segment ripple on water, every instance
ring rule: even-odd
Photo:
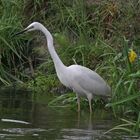
[[[61,132],[63,140],[95,140],[93,139],[98,140],[140,140],[140,138],[137,136],[119,135],[121,134],[119,132],[115,132],[111,134],[104,134],[105,130],[93,130],[77,129],[62,129]]]
[[[61,132],[63,135],[63,139],[66,140],[80,140],[78,139],[83,140],[90,140],[94,139],[98,137],[100,139],[102,136],[103,138],[103,130],[92,130],[78,129],[62,129]]]
[[[38,128],[9,128],[5,129],[1,129],[0,132],[0,140],[2,139],[3,140],[10,140],[8,139],[12,140],[12,139],[16,140],[22,137],[23,138],[27,136],[28,136],[28,138],[29,140],[31,136],[33,138],[37,137],[41,137],[40,136],[45,133],[50,133],[48,132],[54,130],[52,129],[47,129],[49,130]]]
[[[6,129],[2,129],[3,132],[6,132],[20,134],[30,134],[38,132],[42,132],[47,131],[47,130],[39,128],[8,128]]]

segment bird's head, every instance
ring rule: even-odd
[[[16,35],[22,34],[26,32],[34,31],[35,30],[39,30],[41,25],[39,22],[34,22],[32,23],[23,30],[15,34]]]

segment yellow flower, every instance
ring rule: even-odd
[[[136,52],[135,51],[131,49],[128,55],[130,63],[132,63],[136,60],[137,56]]]

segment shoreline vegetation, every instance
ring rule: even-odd
[[[41,33],[36,32],[16,37],[13,37],[13,34],[21,30],[33,21],[38,21],[45,25],[52,34],[54,38],[56,50],[65,65],[78,64],[85,66],[97,72],[108,82],[112,89],[112,100],[105,106],[111,109],[117,119],[121,118],[122,123],[111,130],[123,130],[132,134],[139,134],[140,126],[140,61],[139,55],[140,53],[140,16],[140,0],[125,0],[123,1],[119,0],[115,1],[111,0],[109,1],[105,0],[101,1],[87,0],[73,0],[69,2],[66,0],[48,0],[47,2],[44,0],[30,0],[26,1],[20,0],[12,0],[8,2],[4,0],[0,0],[0,5],[0,62],[0,87],[14,85],[30,89],[39,94],[42,93],[46,94],[50,92],[54,93],[57,92],[59,96],[54,99],[50,104],[66,103],[71,104],[76,104],[76,99],[70,91],[61,85],[57,78],[52,60],[46,48],[46,41],[44,37]],[[95,99],[93,105],[99,107],[104,102],[100,99]],[[83,99],[83,106],[86,106],[86,102]],[[64,93],[70,93],[69,95]]]

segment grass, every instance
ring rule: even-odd
[[[95,2],[80,0],[73,0],[69,2],[65,0],[48,0],[47,2],[43,0],[31,0],[27,1],[15,0],[8,2],[1,0],[0,3],[0,14],[1,12],[0,29],[0,83],[4,85],[8,85],[16,81],[24,82],[26,86],[38,92],[43,92],[52,90],[55,87],[61,87],[60,83],[57,78],[56,75],[52,60],[48,52],[41,54],[39,52],[43,52],[42,48],[37,49],[37,46],[43,46],[44,41],[43,36],[39,34],[37,36],[23,36],[12,38],[11,35],[27,25],[32,21],[40,21],[50,30],[54,37],[56,49],[64,64],[69,65],[76,63],[88,67],[97,72],[112,86],[112,97],[111,102],[106,105],[107,107],[111,108],[117,118],[124,117],[123,124],[119,125],[111,130],[125,130],[128,132],[139,132],[139,109],[140,103],[139,99],[140,79],[139,81],[140,73],[139,69],[140,67],[140,63],[139,56],[140,52],[139,47],[140,43],[139,28],[139,2],[138,0],[132,1],[133,0],[123,1],[109,1],[105,0],[99,3]],[[75,97],[72,93],[68,95],[62,95],[50,103],[51,105],[59,103],[63,100],[64,102],[76,106]],[[132,63],[130,62],[129,57],[130,49],[133,49],[137,54],[137,59]],[[31,66],[33,69],[33,73],[29,74],[31,71]],[[85,99],[83,105],[87,106]],[[12,12],[8,12],[10,8]],[[131,120],[129,116],[133,116]],[[31,65],[29,63],[31,59]]]
[[[119,119],[123,122],[121,124],[116,126],[109,130],[104,133],[105,134],[106,134],[112,131],[116,131],[119,130],[120,131],[121,130],[125,132],[127,132],[134,135],[139,135],[140,123],[140,115],[139,113],[138,120],[136,121],[132,121],[131,119],[131,121],[124,119]]]
[[[12,76],[13,74],[17,76],[17,64],[16,64],[15,60],[18,61],[22,61],[21,58],[22,53],[21,50],[22,49],[21,47],[22,41],[19,41],[19,39],[13,38],[12,37],[13,33],[17,31],[21,26],[22,28],[21,21],[21,16],[19,10],[21,10],[20,5],[22,5],[21,1],[11,0],[13,1],[8,2],[1,0],[0,3],[1,3],[0,8],[1,17],[0,20],[0,45],[1,43],[0,50],[0,58],[1,66],[0,64],[1,69],[1,73],[2,73],[0,77],[0,82],[7,85],[8,84],[10,84],[13,79],[14,76]],[[9,12],[9,9],[11,9],[11,12]],[[10,75],[11,75],[10,79],[9,76]],[[19,77],[16,77],[16,78],[17,79]],[[8,72],[9,75],[7,75]]]

